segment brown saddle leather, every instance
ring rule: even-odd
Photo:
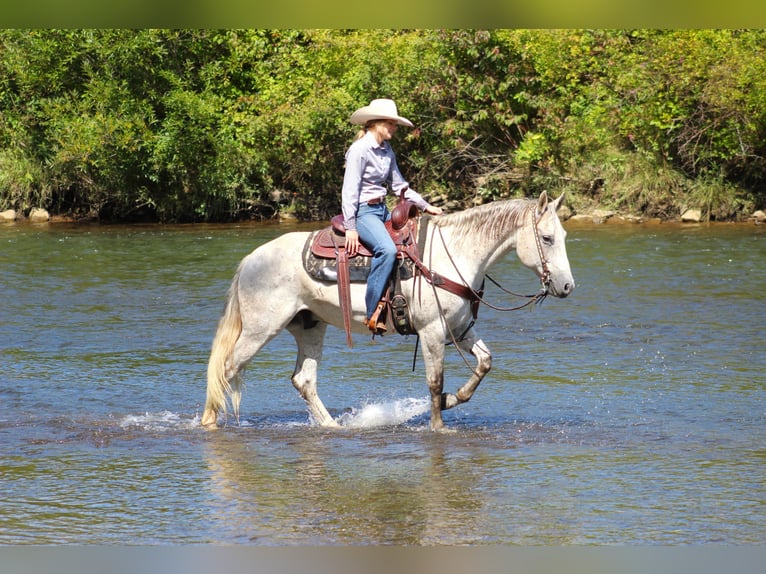
[[[319,231],[314,238],[311,248],[312,254],[319,258],[336,259],[338,254],[338,250],[345,245],[345,234],[344,219],[342,214],[338,214],[331,219],[331,225]],[[390,220],[385,223],[386,228],[395,244],[399,247],[413,240],[412,235],[412,226],[407,225],[409,221],[419,215],[419,211],[415,205],[408,201],[402,201],[393,209]],[[357,254],[353,256],[372,257],[372,252],[361,243]],[[399,249],[398,258],[402,257],[401,249]]]
[[[395,229],[393,223],[389,222],[387,226],[398,249],[398,257],[413,264],[412,277],[422,276],[426,281],[434,286],[466,299],[470,302],[472,315],[476,319],[483,290],[474,291],[470,286],[459,283],[430,270],[421,260],[419,243],[424,239],[428,218],[419,220],[408,218],[403,228]],[[335,260],[337,268],[339,299],[344,321],[348,346],[352,347],[350,328],[351,303],[350,298],[349,260],[345,252],[345,243],[342,216],[336,216],[329,227],[315,233],[313,240],[309,238],[304,249],[309,249],[314,257]],[[406,213],[418,215],[418,210],[407,207]],[[391,301],[387,301],[393,310],[396,316],[396,309]],[[403,334],[399,327],[395,324],[397,331]]]
[[[349,264],[349,258],[345,248],[345,228],[343,224],[343,215],[339,214],[332,218],[330,226],[323,229],[316,233],[310,248],[311,252],[315,257],[327,259],[335,259],[337,263],[337,278],[339,300],[346,336],[347,345],[351,348],[353,345],[351,335],[351,310]],[[390,219],[384,224],[397,248],[397,255],[399,259],[405,257],[406,248],[412,249],[412,245],[415,240],[414,224],[409,223],[419,215],[419,211],[413,203],[402,199],[393,210]],[[362,244],[354,257],[372,257],[372,252]]]
[[[400,199],[396,206],[392,210],[390,219],[386,224],[393,238],[393,232],[401,230],[406,226],[410,219],[417,217],[419,213],[417,206],[409,200]],[[341,235],[345,235],[344,218],[342,214],[334,216],[331,220],[331,228]]]
[[[345,248],[345,238],[344,234],[338,232],[334,223],[327,227],[322,229],[315,234],[311,248],[311,253],[318,258],[329,259],[336,259],[340,248]],[[356,256],[371,257],[372,253],[361,243]],[[342,215],[335,217],[340,217],[342,222]]]

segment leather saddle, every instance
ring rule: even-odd
[[[359,250],[353,257],[349,257],[345,248],[345,229],[343,223],[343,215],[339,214],[331,219],[331,225],[313,234],[308,241],[308,252],[315,258],[335,261],[340,306],[343,317],[347,343],[349,347],[353,346],[351,336],[351,306],[350,293],[351,269],[360,267],[356,262],[352,265],[350,261],[359,258],[370,258],[374,254],[362,244]],[[397,259],[404,259],[407,253],[417,249],[415,242],[414,220],[419,214],[419,209],[411,202],[403,199],[392,209],[391,218],[385,224],[388,231],[397,248]]]
[[[338,250],[345,247],[345,231],[343,214],[339,214],[331,219],[331,225],[321,230],[314,235],[310,248],[312,254],[318,258],[331,259],[337,259]],[[402,201],[393,209],[390,220],[385,223],[386,228],[395,244],[398,247],[412,240],[412,229],[408,222],[419,215],[419,211],[415,205],[408,201]],[[373,257],[372,252],[361,243],[357,254],[352,257]],[[402,257],[401,249],[399,249],[398,258]]]

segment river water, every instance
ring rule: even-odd
[[[260,353],[247,371],[241,421],[210,433],[198,425],[204,398],[207,355],[229,282],[240,258],[260,244],[299,225],[162,226],[34,225],[0,225],[0,485],[0,544],[90,545],[231,544],[276,546],[373,545],[763,545],[766,541],[766,370],[763,290],[766,285],[766,225],[567,225],[569,257],[578,287],[571,297],[509,314],[481,308],[478,329],[495,356],[493,369],[470,402],[444,414],[451,433],[429,432],[422,359],[411,370],[415,339],[389,336],[370,341],[357,337],[354,351],[347,350],[341,331],[329,329],[319,393],[344,428],[330,431],[311,426],[305,406],[288,380],[295,361],[293,343],[286,332]],[[537,280],[510,256],[491,275],[509,288],[534,293]],[[455,350],[448,359],[447,386],[453,392],[469,374]],[[501,305],[516,303],[491,286],[486,297]]]

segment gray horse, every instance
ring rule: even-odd
[[[339,426],[317,395],[317,375],[327,324],[344,329],[336,285],[313,280],[304,269],[301,254],[309,232],[292,232],[281,236],[257,248],[240,262],[227,295],[224,313],[219,322],[208,364],[207,397],[201,425],[215,427],[219,414],[226,415],[228,394],[234,414],[238,416],[241,394],[240,372],[261,348],[286,328],[295,338],[299,352],[291,382],[306,402],[312,421],[321,426]],[[479,290],[490,267],[514,247],[520,262],[540,276],[545,292],[561,298],[568,296],[575,286],[566,251],[566,233],[556,213],[564,195],[550,202],[544,191],[537,200],[519,199],[500,201],[430,219],[421,259],[427,268],[474,291]],[[432,430],[443,430],[442,411],[468,401],[491,367],[491,352],[475,332],[470,300],[429,283],[422,284],[422,275],[402,282],[402,290],[409,303],[412,327],[419,334],[431,401],[430,426]],[[469,353],[476,358],[476,366],[469,380],[454,394],[443,392],[445,345],[455,337],[460,353]],[[369,333],[362,321],[365,316],[365,284],[351,284],[352,328],[359,333]]]

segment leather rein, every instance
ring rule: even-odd
[[[468,300],[471,305],[472,319],[462,333],[456,337],[449,324],[445,322],[449,333],[451,342],[455,345],[467,366],[473,370],[457,343],[463,340],[468,332],[475,324],[478,314],[479,304],[483,304],[495,310],[504,312],[519,310],[533,304],[541,304],[548,295],[551,281],[551,273],[542,249],[542,244],[537,226],[541,218],[535,217],[535,206],[529,207],[535,241],[542,268],[540,291],[533,295],[521,295],[505,288],[486,273],[485,277],[504,292],[514,296],[528,299],[525,303],[511,307],[502,307],[494,305],[484,299],[484,280],[478,290],[472,288],[462,275],[447,246],[441,228],[437,228],[445,253],[462,283],[458,283],[428,269],[417,256],[413,258],[412,253],[407,253],[424,278],[432,285],[435,299],[441,315],[445,316],[436,289],[438,287]],[[431,237],[431,250],[433,247],[433,241],[435,233]],[[415,357],[413,357],[413,371],[415,367]],[[417,355],[417,340],[414,354]],[[408,251],[413,247],[407,246]]]
[[[519,310],[533,304],[540,304],[548,296],[551,279],[551,275],[547,260],[543,253],[542,244],[537,226],[540,220],[534,216],[534,207],[530,207],[529,211],[531,218],[535,242],[542,268],[541,281],[541,288],[539,292],[533,295],[525,295],[519,294],[505,288],[486,273],[485,278],[489,280],[506,294],[528,299],[525,303],[511,307],[504,307],[496,306],[484,299],[483,295],[484,289],[484,282],[479,290],[473,289],[462,275],[447,246],[441,230],[437,227],[444,251],[458,276],[462,282],[462,285],[449,280],[435,273],[429,272],[436,280],[431,280],[428,275],[424,275],[433,285],[441,287],[470,301],[473,305],[478,302],[498,311],[512,311]],[[478,309],[474,313],[474,321],[476,318]]]

